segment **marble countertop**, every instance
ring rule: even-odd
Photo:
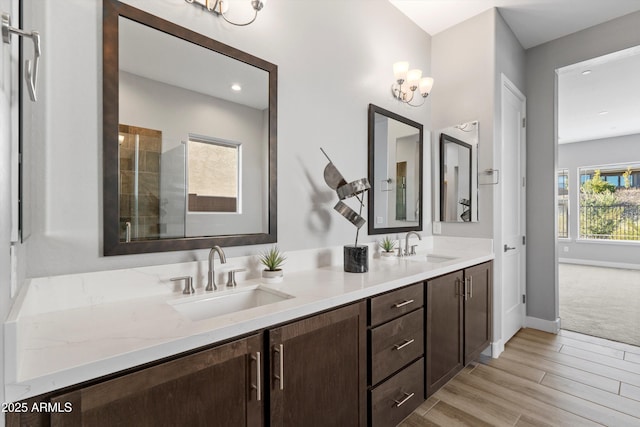
[[[410,258],[370,259],[368,273],[345,273],[341,264],[285,273],[283,282],[273,285],[260,285],[294,296],[289,299],[216,317],[193,321],[179,313],[171,304],[182,299],[212,296],[199,287],[195,296],[183,295],[174,288],[146,286],[150,291],[141,290],[130,292],[128,297],[108,298],[91,296],[87,302],[68,305],[61,309],[51,309],[52,284],[38,294],[33,283],[26,284],[5,325],[5,397],[7,401],[16,401],[86,381],[186,351],[243,335],[427,279],[493,259],[493,253],[490,244],[471,245],[445,244],[431,248],[428,252],[455,258],[446,262],[426,263],[424,253]],[[239,281],[238,288],[259,284],[259,279]],[[78,279],[79,290],[89,287],[85,279]],[[127,278],[141,274],[134,271],[118,273]],[[143,274],[149,283],[154,283],[149,274]],[[44,304],[35,300],[48,299],[49,304]],[[72,279],[61,280],[72,286]]]

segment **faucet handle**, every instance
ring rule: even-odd
[[[411,245],[410,255],[416,255],[416,247],[419,245]]]
[[[172,281],[176,281],[185,280],[185,285],[182,293],[185,294],[191,294],[195,293],[195,291],[193,285],[193,280],[192,276],[182,276],[180,277],[176,277],[169,279]]]
[[[236,287],[237,283],[236,282],[235,273],[238,272],[246,271],[246,268],[235,268],[228,271],[228,280],[226,284],[226,287]]]

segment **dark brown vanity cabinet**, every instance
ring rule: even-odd
[[[424,300],[423,283],[413,285],[389,292],[369,299],[369,369],[368,376],[370,425],[375,427],[382,426],[395,426],[418,407],[424,400]]]
[[[488,262],[426,281],[426,384],[427,396],[431,395],[447,382],[467,364],[478,357],[483,350],[491,343],[491,305],[492,263]]]
[[[63,409],[66,403],[72,405],[72,412],[51,413],[51,426],[89,426],[93,427],[123,425],[152,426],[168,425],[179,426],[262,426],[264,394],[262,362],[263,334],[259,334],[186,356],[129,374],[51,398],[53,404],[58,402]]]
[[[9,414],[6,426],[112,426],[116,425],[161,426],[365,426],[367,422],[366,401],[367,344],[366,337],[366,302],[361,302],[322,313],[258,333],[249,337],[180,357],[108,380],[78,387],[69,392],[55,392],[29,399],[29,407],[35,402],[57,405],[64,410],[68,404],[72,412]]]
[[[366,306],[364,301],[269,330],[270,372],[270,421],[272,426],[312,427],[341,426],[366,426]]]

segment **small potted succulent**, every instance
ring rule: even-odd
[[[259,261],[266,267],[262,272],[262,277],[266,283],[280,283],[283,279],[283,271],[281,267],[287,257],[281,252],[277,246],[273,246],[273,247],[265,251],[259,256]]]
[[[387,236],[380,242],[379,241],[379,246],[381,249],[381,256],[384,257],[390,257],[394,256],[394,250],[396,243],[396,242],[392,240]]]

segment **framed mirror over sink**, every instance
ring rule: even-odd
[[[421,231],[423,226],[422,222],[423,196],[423,125],[370,103],[368,113],[368,175],[371,186],[368,197],[368,231],[369,235],[397,232]]]
[[[277,222],[276,189],[277,127],[277,66],[261,59],[115,0],[103,0],[103,163],[104,255],[128,254],[257,244],[275,242]]]

